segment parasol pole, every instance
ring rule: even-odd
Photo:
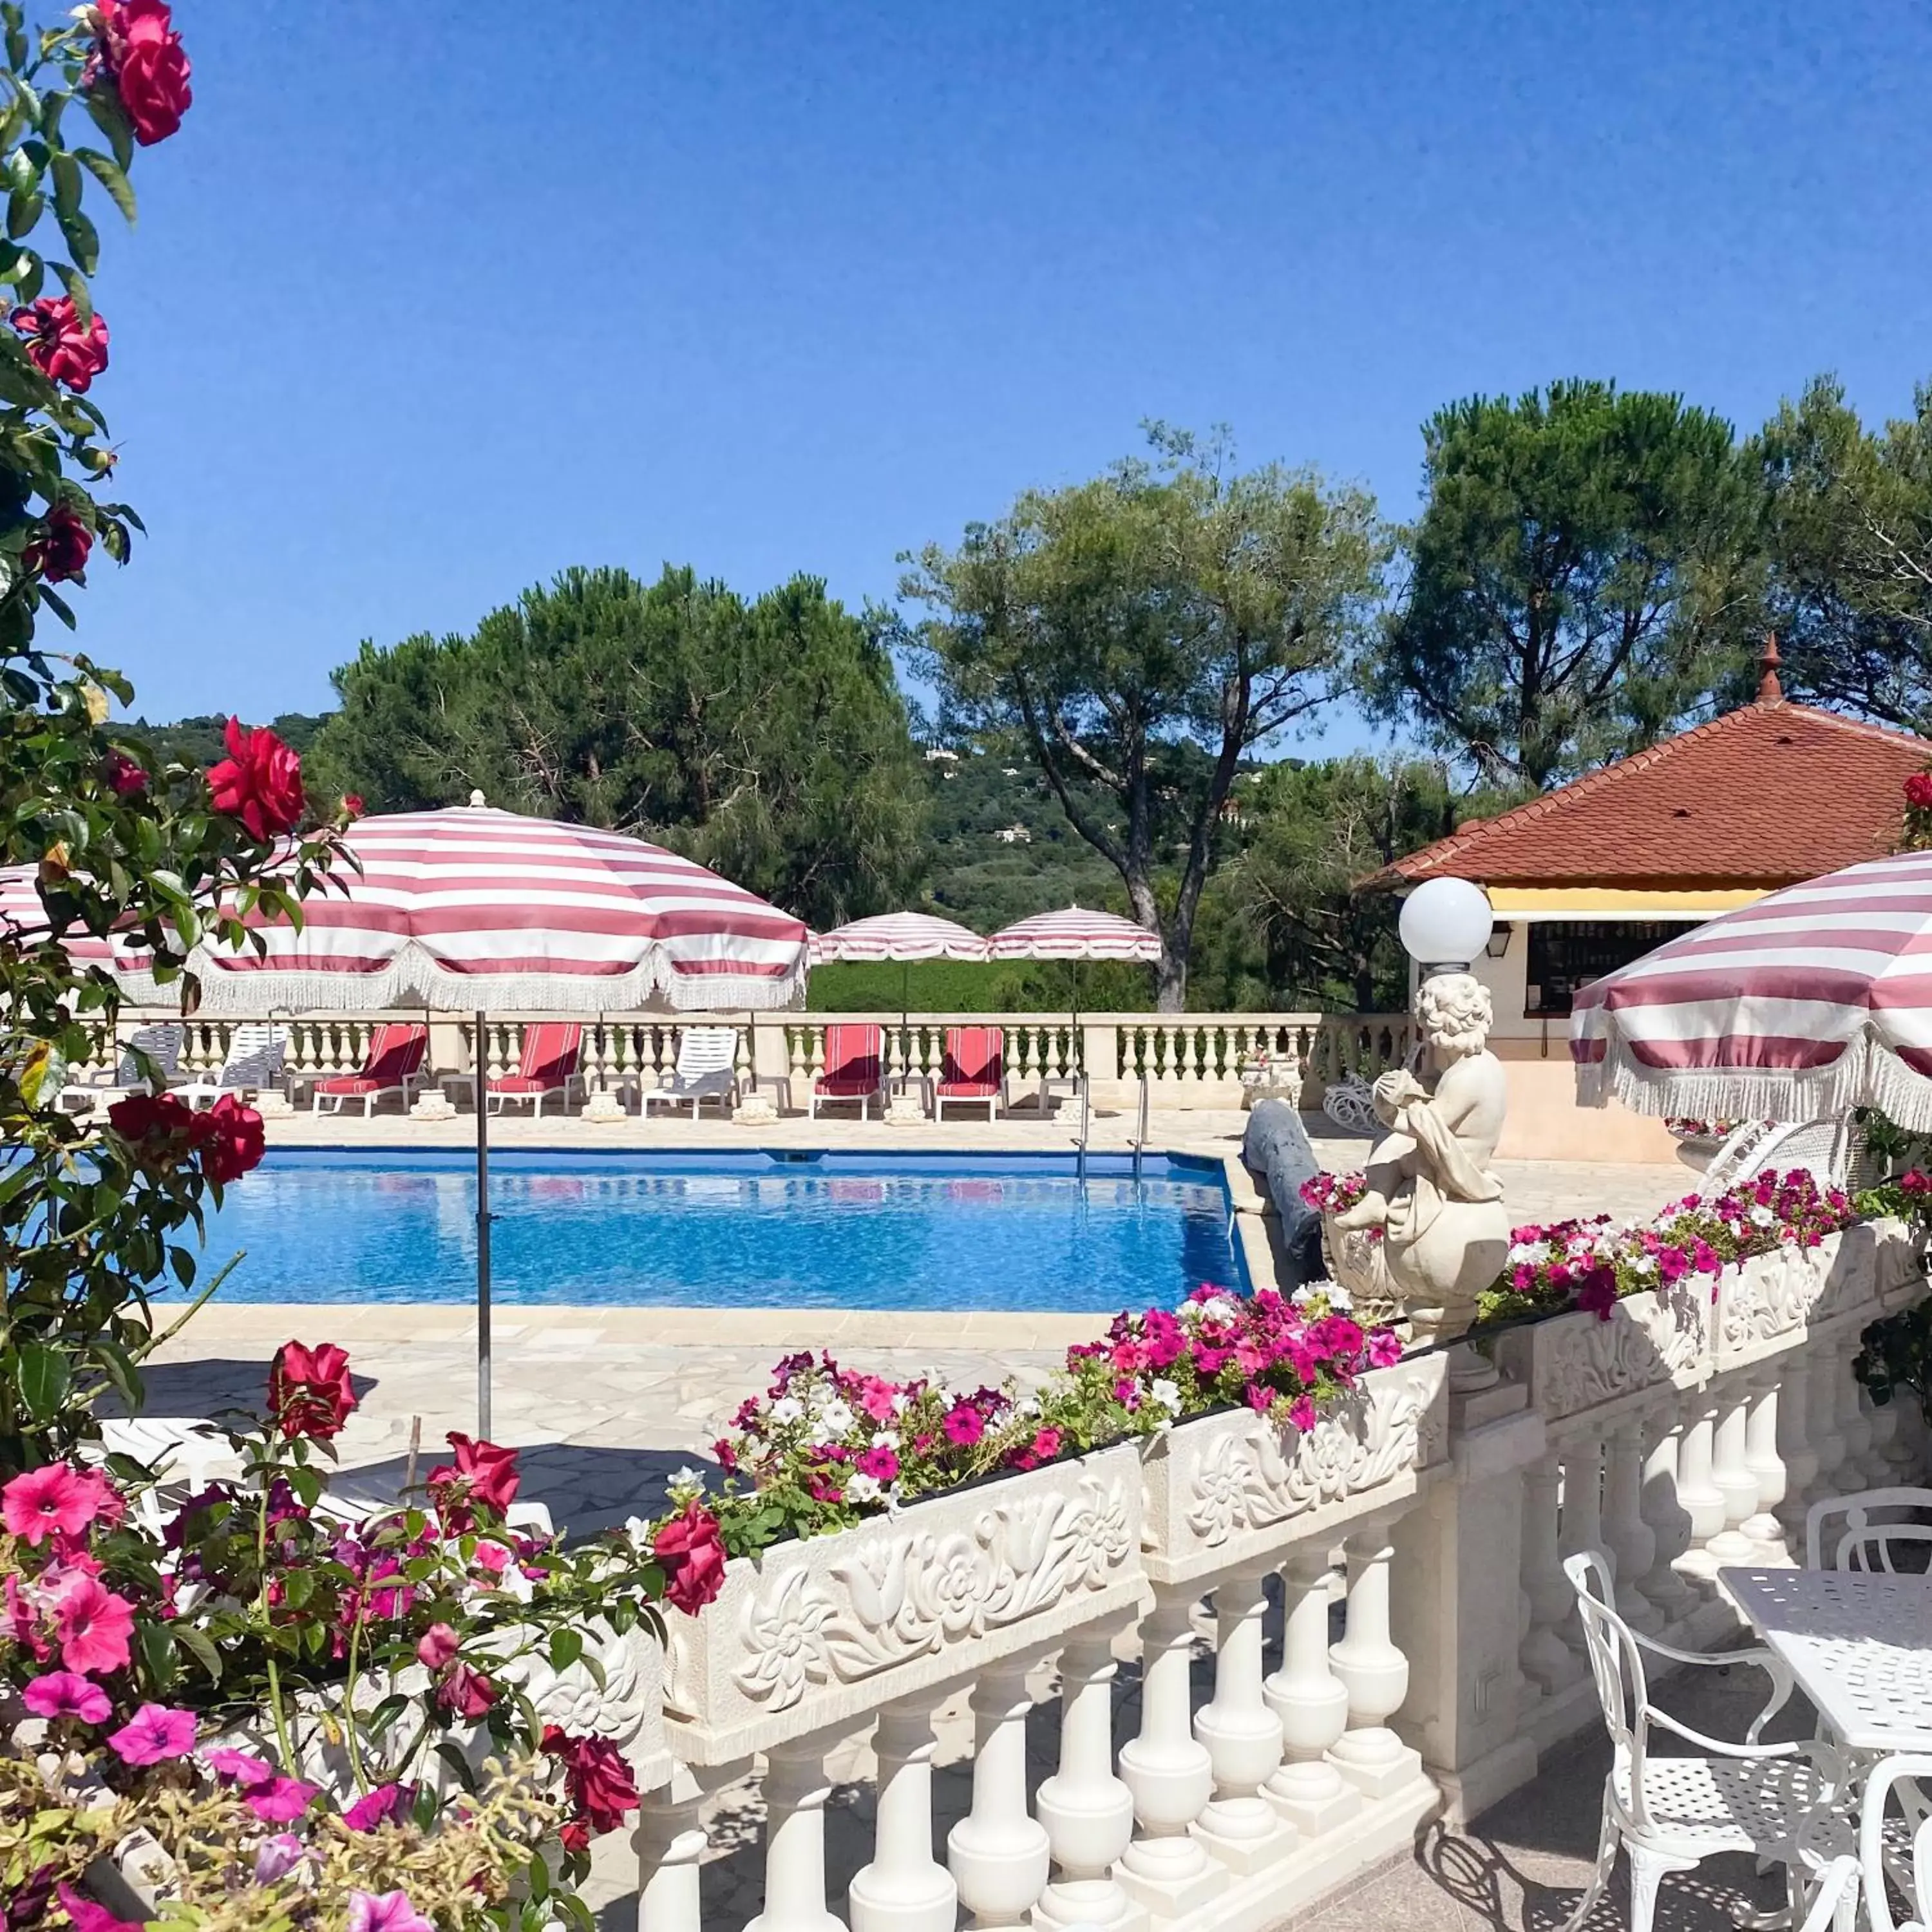
[[[478,1389],[478,1432],[480,1438],[488,1439],[491,1424],[490,1260],[488,1186],[488,1088],[486,1015],[480,1008],[475,1016],[476,1042],[472,1083],[476,1120]]]

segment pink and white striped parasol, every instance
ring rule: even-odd
[[[980,962],[987,958],[987,941],[956,922],[925,913],[904,912],[864,917],[811,938],[811,963],[814,965],[833,963],[914,962],[940,958]]]
[[[1152,962],[1161,956],[1160,936],[1118,915],[1074,907],[1023,919],[997,932],[987,943],[989,956],[994,959],[1084,961]]]
[[[46,938],[50,930],[46,910],[38,887],[38,870],[31,865],[0,866],[0,936],[32,946]],[[114,953],[110,944],[76,926],[62,935],[62,944],[71,959],[86,964],[112,965]]]
[[[373,1011],[402,1006],[602,1014],[661,1004],[681,1009],[769,1008],[788,1004],[804,982],[808,933],[802,922],[688,859],[625,835],[494,809],[480,805],[362,819],[346,835],[346,851],[362,868],[338,862],[328,888],[305,900],[301,928],[279,920],[260,922],[266,953],[202,946],[195,957],[206,1012],[260,1014],[273,1010]]]
[[[1779,892],[1705,923],[1578,992],[1570,1028],[1579,1100],[1600,1106],[1614,1096],[1640,1113],[1802,1121],[1840,1118],[1858,1105],[1876,1106],[1906,1128],[1932,1132],[1932,852],[1870,860]]]

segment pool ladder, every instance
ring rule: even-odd
[[[1142,1178],[1144,1157],[1149,1129],[1150,1100],[1148,1081],[1144,1072],[1140,1077],[1137,1132],[1133,1145],[1132,1171],[1133,1180],[1138,1184]],[[1077,1155],[1076,1178],[1084,1182],[1086,1175],[1090,1119],[1090,1094],[1088,1078],[1083,1074],[1082,1080],[1082,1125]]]

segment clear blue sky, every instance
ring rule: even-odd
[[[1531,4],[982,0],[655,0],[632,8],[422,0],[176,0],[196,96],[181,135],[140,158],[139,232],[110,232],[98,302],[112,326],[112,368],[95,388],[122,446],[122,483],[152,532],[126,572],[101,565],[83,605],[88,646],[134,676],[147,714],[316,709],[358,640],[458,628],[567,563],[687,562],[750,591],[806,568],[851,602],[892,591],[896,552],[999,511],[1022,486],[1078,478],[1137,446],[1142,418],[1234,427],[1244,460],[1306,460],[1372,484],[1393,515],[1414,507],[1422,418],[1446,399],[1581,374],[1679,390],[1750,428],[1814,371],[1837,370],[1868,416],[1899,412],[1932,366],[1924,112],[1932,91],[1932,24],[1898,0]]]

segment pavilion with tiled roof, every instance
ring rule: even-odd
[[[1501,1056],[1562,1065],[1562,1079],[1535,1082],[1568,1088],[1566,1025],[1573,992],[1696,922],[1776,890],[1894,850],[1902,830],[1904,780],[1932,762],[1932,744],[1913,736],[1790,701],[1782,695],[1775,641],[1767,646],[1757,700],[1489,820],[1473,821],[1362,882],[1363,889],[1402,889],[1437,876],[1471,879],[1487,890],[1498,920],[1488,956],[1474,968],[1490,987],[1497,1010],[1492,1043]],[[1520,1110],[1513,1096],[1513,1131],[1544,1132],[1544,1107]],[[1647,1153],[1657,1151],[1656,1124],[1630,1120],[1629,1135]]]

